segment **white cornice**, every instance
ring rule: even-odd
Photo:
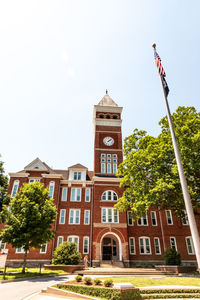
[[[117,113],[121,113],[123,109],[123,107],[113,106],[106,106],[94,105],[94,111],[101,112],[110,112]]]
[[[78,185],[87,184],[91,184],[94,182],[90,181],[77,181],[65,180],[61,180],[60,183],[63,184],[68,184],[72,185],[73,184]]]
[[[93,176],[93,181],[99,181],[114,182],[120,182],[121,178],[115,178],[105,177],[101,177]]]
[[[27,173],[9,173],[9,176],[12,177],[27,177],[31,174]]]
[[[120,127],[122,123],[122,120],[116,119],[102,119],[96,118],[94,119],[94,123],[95,125],[106,126],[116,126]]]
[[[56,178],[54,179],[60,178],[60,179],[64,177],[60,174],[41,174],[43,178]]]

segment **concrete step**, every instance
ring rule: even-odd
[[[131,275],[129,276],[137,275],[141,276],[150,275],[159,275],[161,276],[165,274],[166,273],[159,271],[154,270],[156,269],[144,269],[128,268],[124,268],[114,267],[104,268],[99,267],[95,268],[90,268],[87,270],[83,270],[81,273],[83,273],[85,275]],[[80,271],[76,271],[75,274],[76,274],[80,273]]]

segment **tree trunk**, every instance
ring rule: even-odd
[[[22,273],[25,274],[25,270],[27,257],[27,252],[29,251],[25,250],[24,256],[24,260],[23,265]]]

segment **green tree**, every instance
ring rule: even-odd
[[[81,253],[77,251],[77,247],[75,243],[66,241],[62,244],[59,245],[54,252],[53,257],[53,261],[52,259],[53,264],[58,265],[75,265],[79,263],[81,259]]]
[[[49,190],[40,183],[36,182],[34,183],[24,184],[22,187],[13,199],[11,199],[9,207],[4,207],[6,218],[6,224],[1,233],[0,238],[3,242],[6,242],[10,244],[15,248],[19,248],[23,247],[24,253],[23,273],[25,272],[25,268],[26,264],[27,254],[30,248],[41,248],[42,245],[54,238],[55,234],[52,228],[52,224],[56,218],[56,207],[53,203],[53,199],[49,197]]]
[[[4,173],[3,163],[4,162],[0,161],[0,215],[1,217],[2,208],[3,210],[3,205],[7,205],[9,203],[9,199],[10,199],[7,193],[8,185],[8,178]],[[0,216],[0,222],[2,221]]]
[[[184,203],[172,142],[168,124],[167,117],[163,117],[159,123],[161,127],[161,133],[156,137],[150,136],[144,131],[134,130],[132,135],[125,138],[124,151],[125,158],[123,163],[119,166],[117,175],[121,177],[121,186],[126,187],[123,195],[115,206],[118,210],[123,211],[131,208],[133,216],[133,218],[140,218],[152,206],[159,207],[162,209],[172,208],[177,216],[183,216]],[[195,213],[199,204],[198,200],[200,195],[200,113],[197,112],[194,107],[179,107],[172,116],[176,135],[181,155],[185,173],[192,202]]]

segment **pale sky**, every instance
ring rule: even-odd
[[[200,1],[188,0],[89,0],[32,0],[18,1],[0,0],[0,117],[1,127],[0,151],[6,173],[19,171],[37,157],[44,161],[51,167],[65,169],[76,163],[80,163],[93,170],[93,105],[97,104],[105,94],[105,89],[117,104],[124,107],[123,114],[123,138],[131,134],[135,128],[147,130],[150,135],[157,135],[160,130],[158,122],[166,114],[160,80],[154,63],[152,44],[155,42],[165,70],[170,91],[168,99],[172,113],[179,105],[194,106],[199,111],[200,107],[199,94],[200,36]]]

